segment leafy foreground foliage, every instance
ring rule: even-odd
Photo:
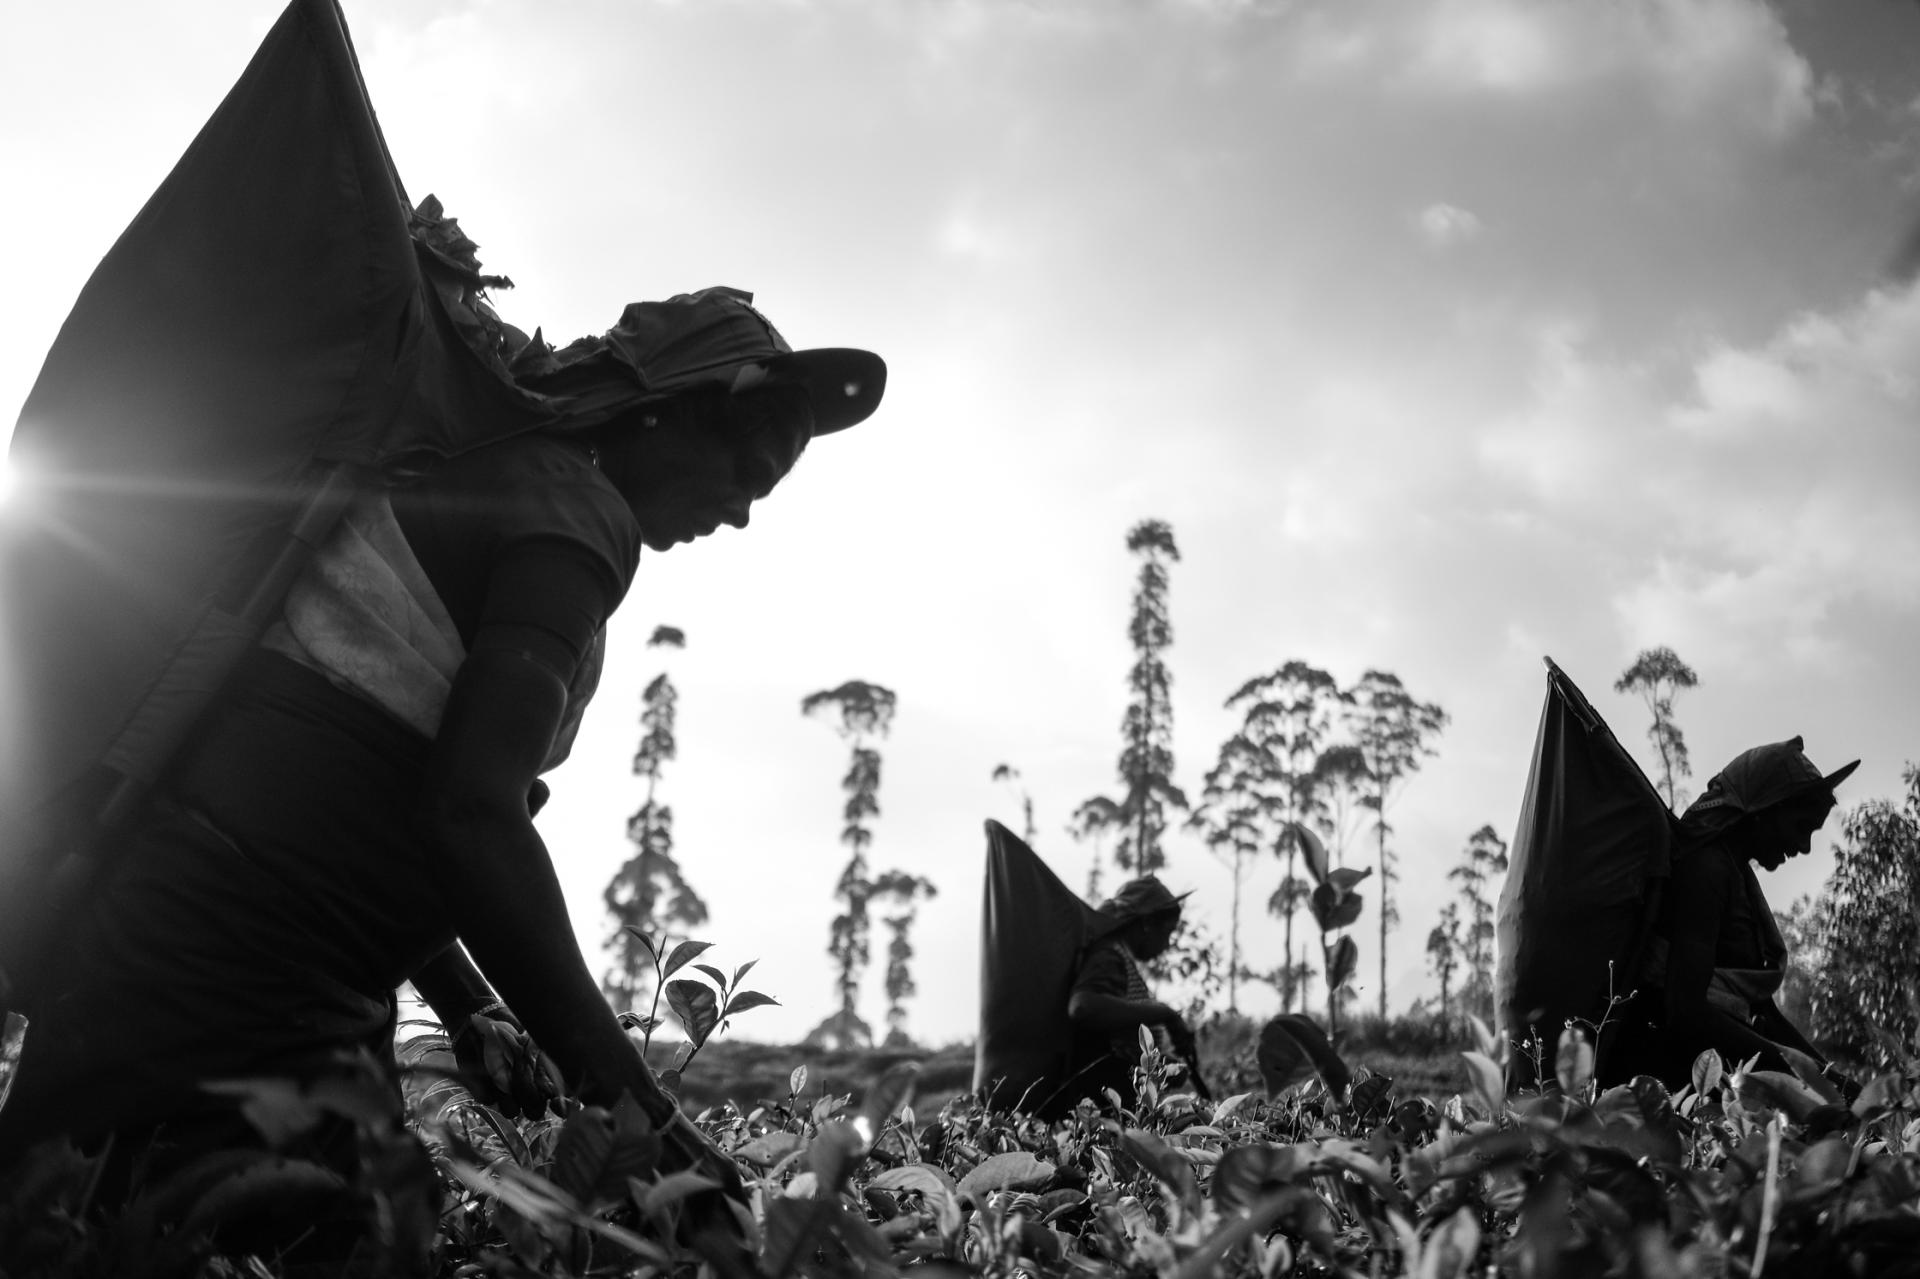
[[[740,1165],[752,1202],[737,1214],[765,1275],[1205,1276],[1601,1276],[1920,1275],[1920,1094],[1910,1045],[1848,1105],[1827,1081],[1733,1068],[1707,1053],[1677,1095],[1647,1077],[1604,1091],[1593,1085],[1591,1048],[1571,1033],[1560,1049],[1555,1092],[1506,1095],[1492,1037],[1481,1031],[1479,1048],[1462,1053],[1469,1088],[1442,1100],[1404,1094],[1387,1077],[1340,1062],[1318,1045],[1263,1050],[1259,1067],[1272,1093],[1246,1091],[1207,1106],[1177,1085],[1178,1070],[1148,1050],[1137,1109],[1102,1114],[1091,1102],[1052,1127],[956,1097],[924,1123],[911,1108],[912,1065],[890,1068],[860,1100],[810,1090],[805,1066],[792,1071],[780,1097],[707,1108],[698,1125]],[[242,1219],[334,1194],[360,1212],[367,1242],[347,1273],[528,1276],[693,1273],[701,1254],[683,1241],[686,1207],[710,1184],[688,1173],[659,1174],[660,1140],[636,1108],[581,1108],[518,1122],[474,1101],[453,1075],[444,1040],[423,1035],[404,1048],[411,1129],[424,1139],[431,1166],[363,1089],[257,1092],[255,1117],[285,1135],[322,1112],[351,1118],[360,1135],[360,1167],[345,1179],[294,1159],[262,1156],[209,1171],[169,1191],[186,1211],[178,1230],[156,1237],[150,1204],[110,1219],[86,1210],[87,1160],[52,1160],[7,1203],[0,1236],[66,1246],[70,1273],[113,1273],[111,1262],[139,1258],[137,1273],[228,1276],[304,1273],[273,1251],[239,1252]]]

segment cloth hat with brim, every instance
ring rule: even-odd
[[[1099,912],[1121,922],[1179,910],[1190,892],[1175,895],[1155,876],[1149,875],[1128,881],[1110,898],[1098,907]]]
[[[628,304],[615,328],[556,353],[556,367],[520,379],[541,392],[568,397],[584,421],[605,416],[598,404],[614,394],[625,408],[638,407],[697,389],[714,388],[737,393],[764,386],[798,386],[808,392],[816,435],[834,433],[861,422],[875,411],[885,390],[886,364],[875,352],[852,348],[814,348],[796,351],[751,303],[753,294],[722,285],[666,299]]]
[[[1858,759],[1824,775],[1804,752],[1803,738],[1797,736],[1782,742],[1765,744],[1740,753],[1711,779],[1704,794],[1686,812],[1690,823],[1703,816],[1735,817],[1741,814],[1754,813],[1790,801],[1817,796],[1833,799],[1835,788],[1859,767]]]

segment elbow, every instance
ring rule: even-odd
[[[486,842],[490,834],[532,824],[524,798],[497,794],[489,788],[455,787],[430,787],[416,812],[416,829],[436,851],[471,849]]]
[[[1078,1029],[1090,1029],[1093,1016],[1092,1002],[1083,995],[1077,993],[1070,998],[1067,1008],[1067,1015],[1069,1023]]]

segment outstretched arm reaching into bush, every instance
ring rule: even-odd
[[[477,969],[460,944],[455,942],[428,962],[411,980],[415,990],[434,1012],[435,1016],[450,1034],[471,1015],[485,1011],[491,1005],[506,1013],[505,1005]]]
[[[1720,844],[1710,844],[1677,859],[1668,893],[1672,921],[1665,983],[1664,1029],[1677,1070],[1707,1048],[1714,1048],[1731,1064],[1759,1055],[1761,1068],[1786,1072],[1791,1068],[1775,1041],[1709,1001],[1725,905],[1733,893],[1741,890],[1736,854]]]
[[[1080,1031],[1108,1038],[1129,1036],[1141,1026],[1166,1029],[1177,1050],[1190,1056],[1194,1037],[1181,1015],[1168,1004],[1149,998],[1128,997],[1127,967],[1131,962],[1119,945],[1096,946],[1087,957],[1076,977],[1068,1008],[1068,1017]]]
[[[605,1002],[578,946],[553,864],[528,812],[527,796],[565,712],[566,684],[550,665],[523,651],[475,645],[454,682],[430,762],[422,822],[433,847],[447,862],[446,882],[457,931],[475,963],[584,1100],[609,1106],[628,1090],[656,1120],[673,1108]]]

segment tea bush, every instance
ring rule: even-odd
[[[1779,1075],[1704,1055],[1677,1094],[1648,1077],[1604,1091],[1593,1082],[1591,1049],[1575,1035],[1562,1043],[1549,1093],[1507,1095],[1493,1038],[1482,1029],[1461,1060],[1468,1087],[1447,1097],[1423,1097],[1368,1069],[1306,1056],[1259,1065],[1276,1093],[1250,1087],[1209,1105],[1182,1086],[1178,1069],[1147,1050],[1134,1109],[1104,1112],[1089,1102],[1053,1126],[957,1097],[926,1118],[912,1109],[913,1065],[895,1065],[858,1099],[812,1088],[801,1066],[771,1096],[707,1107],[696,1123],[740,1168],[750,1204],[729,1210],[753,1260],[717,1250],[699,1231],[714,1209],[710,1179],[660,1171],[661,1138],[631,1104],[609,1111],[562,1101],[540,1118],[509,1119],[465,1090],[442,1038],[422,1035],[405,1045],[403,1067],[414,1142],[380,1103],[377,1077],[303,1091],[260,1089],[249,1113],[285,1138],[326,1114],[351,1120],[361,1142],[358,1171],[343,1178],[289,1156],[254,1155],[161,1188],[182,1224],[158,1234],[150,1201],[107,1215],[91,1204],[88,1161],[60,1155],[15,1189],[0,1228],[18,1258],[9,1273],[294,1275],[293,1254],[242,1250],[248,1217],[330,1196],[357,1214],[367,1239],[348,1273],[529,1276],[695,1273],[788,1275],[1200,1276],[1603,1276],[1920,1275],[1920,1092],[1910,1044],[1900,1046],[1901,1067],[1867,1079],[1851,1103],[1821,1074]],[[67,1258],[58,1271],[32,1268],[55,1255]]]

